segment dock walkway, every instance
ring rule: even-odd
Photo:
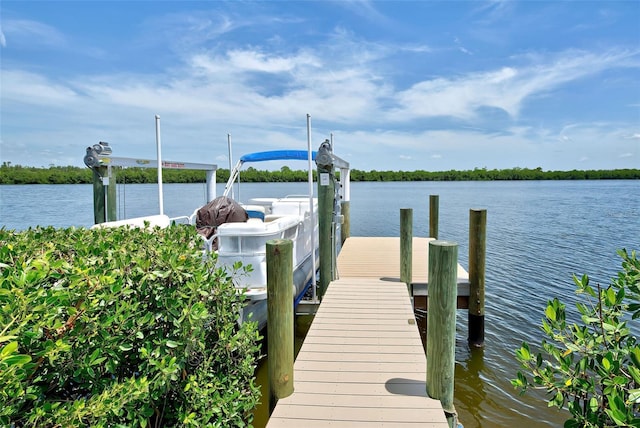
[[[426,357],[415,321],[407,286],[400,281],[399,238],[367,238],[349,237],[338,258],[339,279],[331,282],[295,362],[294,369],[294,394],[279,401],[267,424],[267,428],[294,427],[421,427],[446,428],[448,424],[440,402],[429,398],[426,393]],[[413,238],[413,276],[417,282],[426,282],[428,238]],[[459,267],[459,277],[464,278],[465,272]]]

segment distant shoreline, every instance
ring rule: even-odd
[[[640,169],[588,170],[554,171],[544,171],[540,168],[517,168],[497,169],[476,168],[472,170],[427,171],[423,170],[411,171],[365,171],[354,169],[350,172],[351,182],[409,182],[432,181],[506,181],[583,180],[640,179]],[[92,184],[94,179],[91,169],[72,166],[42,168],[19,166],[4,162],[0,167],[0,185],[5,184]],[[242,173],[241,178],[242,182],[307,182],[308,172],[301,170],[292,170],[286,166],[276,171],[257,170],[251,167]],[[133,184],[157,183],[156,169],[128,168],[115,170],[118,182]],[[166,169],[163,173],[164,183],[202,183],[206,181],[204,171]],[[217,169],[217,182],[226,182],[229,175],[229,169]]]

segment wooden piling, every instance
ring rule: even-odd
[[[102,179],[102,175],[106,173],[107,167],[92,167],[93,175],[93,188],[94,222],[96,224],[102,223],[106,221],[105,202],[105,192],[104,183]]]
[[[413,228],[413,210],[410,208],[402,208],[400,211],[400,280],[410,287],[412,279],[412,250]]]
[[[115,168],[107,167],[108,186],[106,192],[107,202],[106,213],[107,217],[107,221],[117,221],[117,185],[116,172]]]
[[[116,192],[116,181],[115,172],[109,166],[97,166],[92,168],[93,174],[93,188],[94,210],[94,223],[96,224],[108,221],[113,221],[117,220]]]
[[[318,295],[321,299],[329,284],[333,279],[333,269],[335,265],[334,255],[335,253],[332,238],[335,235],[333,227],[334,214],[335,192],[334,167],[330,147],[326,141],[321,146],[316,157],[318,180],[318,220],[319,242],[319,282]]]
[[[486,209],[471,209],[469,221],[469,284],[470,282],[468,317],[468,342],[471,347],[484,347],[485,301],[485,271],[486,249]]]
[[[439,211],[439,195],[430,195],[429,202],[429,236],[437,240],[438,238],[438,233]]]
[[[428,287],[429,301],[427,319],[427,392],[431,398],[440,400],[447,417],[450,426],[457,426],[457,418],[453,402],[454,390],[455,360],[456,307],[457,291],[457,272],[458,244],[454,242],[437,240],[429,242],[428,271],[429,282]]]
[[[293,369],[294,359],[294,324],[293,301],[293,244],[291,240],[276,239],[267,241],[266,246],[267,278],[267,319],[268,337],[267,341],[269,357],[268,364],[268,376],[270,409],[274,408],[278,399],[284,398],[292,394],[294,389]]]
[[[341,245],[343,245],[346,240],[350,235],[350,201],[341,201],[341,213],[343,217],[343,222],[341,226]]]

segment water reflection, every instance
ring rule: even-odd
[[[484,385],[481,379],[481,373],[485,372],[484,357],[484,348],[468,348],[467,359],[457,363],[455,367],[455,403],[458,413],[460,422],[466,427],[481,426],[482,414],[480,410],[487,399]]]
[[[456,349],[455,384],[454,402],[460,422],[466,427],[493,428],[512,426],[519,421],[527,420],[527,428],[540,428],[554,426],[561,426],[568,415],[554,408],[545,408],[541,411],[541,403],[546,403],[544,391],[534,390],[528,391],[526,395],[520,397],[509,381],[515,377],[518,367],[514,363],[515,357],[498,354],[495,343],[488,339],[484,348],[470,348],[463,342],[463,338],[458,331],[458,341]]]
[[[260,360],[256,370],[256,385],[260,386],[261,396],[261,402],[254,410],[254,420],[253,424],[254,428],[264,428],[268,422],[270,413],[269,404],[268,364],[268,349],[267,345],[268,341],[267,337],[268,331],[265,329],[261,343],[261,350],[264,357]],[[296,315],[295,320],[294,353],[295,358],[300,350],[304,340],[313,320],[313,316],[307,315]]]

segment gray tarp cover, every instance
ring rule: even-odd
[[[215,232],[217,227],[222,224],[232,222],[246,222],[248,218],[248,214],[237,202],[230,198],[222,196],[213,200],[198,210],[196,217],[196,227],[199,233],[209,239]],[[217,242],[213,241],[214,249],[217,248]]]

